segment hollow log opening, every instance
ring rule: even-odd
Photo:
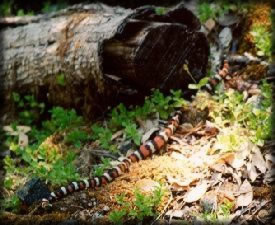
[[[113,75],[122,78],[125,82],[138,89],[146,92],[153,88],[158,88],[164,91],[177,88],[185,88],[190,82],[195,83],[205,75],[209,49],[206,38],[202,33],[193,31],[183,24],[175,23],[154,22],[134,19],[129,19],[126,23],[124,31],[125,35],[116,36],[104,43],[103,50],[103,73],[106,75]]]

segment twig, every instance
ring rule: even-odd
[[[28,215],[33,215],[33,213],[37,211],[39,207],[40,209],[41,205],[42,204],[37,204],[33,210],[28,213]]]
[[[241,221],[240,224],[242,224],[249,219],[254,215],[262,208],[268,203],[272,201],[264,201],[266,202],[262,202],[260,205],[256,206],[256,208],[254,212],[253,211],[252,215],[249,215],[246,219],[246,220]]]

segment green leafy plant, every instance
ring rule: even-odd
[[[61,159],[56,160],[53,164],[52,168],[49,173],[45,177],[45,179],[51,181],[51,183],[55,184],[56,185],[62,185],[69,182],[70,181],[74,180],[78,180],[80,179],[80,175],[77,172],[75,167],[73,163],[74,158],[75,160],[75,155],[73,152],[69,152],[66,156]]]
[[[230,213],[233,208],[234,204],[231,202],[227,200],[226,201],[219,205],[217,209],[216,210],[208,211],[207,210],[202,213],[199,217],[201,217],[202,218],[204,223],[207,224],[211,225],[218,224],[222,221],[219,220],[222,219],[222,220],[227,219],[230,215]]]
[[[111,160],[106,158],[101,158],[102,164],[100,165],[96,165],[93,172],[93,176],[97,176],[99,177],[103,175],[106,170],[107,169],[111,167]]]
[[[32,11],[28,11],[30,12],[25,13],[23,9],[19,9],[16,14],[18,16],[33,16],[34,14],[34,12]]]
[[[13,1],[5,0],[3,0],[5,1],[1,3],[0,6],[0,14],[4,16],[10,16],[11,14],[11,7],[13,3]]]
[[[125,133],[127,136],[128,137],[132,139],[136,145],[140,145],[141,140],[141,136],[138,132],[136,124],[132,123],[126,123],[125,125],[124,123],[125,129]]]
[[[1,199],[0,205],[1,203],[1,210],[10,210],[15,213],[19,211],[21,203],[19,198],[18,198],[15,194],[11,196],[2,200]]]
[[[15,92],[12,93],[12,98],[15,105],[19,112],[18,114],[19,118],[18,123],[25,125],[30,125],[34,123],[39,119],[40,115],[44,112],[45,106],[45,105],[46,104],[37,102],[37,101],[33,95],[26,95],[22,97],[17,93]]]
[[[200,89],[208,83],[209,79],[208,77],[204,77],[206,78],[201,79],[198,84],[189,84],[188,87],[190,89],[199,90]]]
[[[254,39],[255,45],[258,50],[259,50],[257,54],[261,56],[265,56],[270,57],[271,55],[271,44],[272,46],[271,39],[271,32],[269,32],[265,26],[256,24],[257,25],[253,25],[250,33],[251,33]]]
[[[60,74],[56,76],[56,80],[57,84],[64,87],[66,84],[65,77],[63,73]]]
[[[169,107],[169,103],[171,102],[171,96],[169,96],[165,97],[163,93],[162,93],[158,90],[156,90],[153,94],[151,98],[150,99],[154,106],[153,108],[153,112],[158,112],[161,119],[167,119],[169,115],[171,112],[171,107]]]
[[[42,9],[42,13],[50,13],[55,12],[62,9],[67,7],[67,3],[63,0],[58,0],[56,4],[51,3],[51,1],[48,1],[44,2]]]
[[[234,203],[229,201],[230,200],[226,200],[225,198],[225,200],[220,206],[218,212],[218,214],[220,214],[226,217],[227,217],[231,214],[230,213],[234,206]]]
[[[126,216],[131,218],[140,220],[141,222],[144,218],[149,217],[151,217],[156,215],[155,210],[158,205],[159,205],[164,194],[164,190],[162,186],[158,186],[152,193],[153,194],[144,194],[137,190],[134,191],[135,198],[134,202],[129,202],[125,200],[125,195],[121,194],[123,195],[116,196],[116,202],[122,206],[122,209],[110,213],[109,218],[113,223],[118,224],[122,224],[123,220]]]
[[[203,104],[212,105],[212,110],[208,113],[215,123],[221,125],[219,126],[233,125],[237,123],[243,127],[248,129],[251,133],[250,139],[255,143],[259,145],[263,145],[263,141],[271,137],[271,112],[272,92],[271,85],[264,80],[260,86],[261,90],[261,98],[257,104],[249,101],[245,101],[243,93],[240,93],[231,89],[222,93],[218,95],[213,96],[212,100],[206,98]]]
[[[70,130],[65,138],[65,142],[73,145],[76,147],[80,147],[89,137],[87,133],[81,130],[77,130],[76,127],[83,125],[83,121],[82,117],[78,116],[74,110],[66,110],[60,107],[55,107],[50,111],[51,115],[51,119],[43,122],[39,129],[32,121],[28,121],[32,126],[32,130],[28,133],[29,141],[29,145],[24,147],[17,145],[18,141],[17,138],[11,137],[7,143],[10,149],[14,152],[16,157],[14,159],[9,156],[5,157],[4,162],[4,166],[7,173],[6,178],[6,183],[5,188],[10,189],[17,185],[15,185],[10,183],[10,179],[13,175],[26,177],[31,175],[35,175],[48,181],[52,184],[55,185],[63,184],[69,181],[79,179],[79,176],[73,163],[76,155],[70,151],[63,153],[54,148],[42,143],[49,136],[58,131],[63,131],[66,129]],[[31,96],[20,97],[17,93],[13,93],[13,99],[18,105],[19,109],[25,110],[25,106],[32,108],[37,108],[44,111],[44,105],[38,102]],[[14,130],[16,130],[17,122],[12,125]]]
[[[200,21],[204,23],[205,22],[209,19],[211,18],[215,18],[215,12],[213,8],[209,3],[203,2],[200,5],[199,3],[198,12]]]
[[[138,190],[135,191],[135,195],[134,208],[129,212],[129,216],[136,218],[141,221],[142,220],[146,217],[155,215],[154,208],[161,203],[161,199],[164,193],[161,187],[157,187],[153,192],[152,195],[147,195],[143,194]]]
[[[167,9],[163,7],[156,7],[155,9],[155,13],[158,15],[165,15],[167,11]]]
[[[79,148],[82,146],[83,142],[87,141],[88,139],[89,141],[89,134],[88,136],[87,132],[80,130],[73,130],[71,131],[66,135],[65,140],[66,143],[74,145],[74,147]]]
[[[111,131],[109,128],[104,128],[96,124],[93,124],[91,128],[92,132],[91,138],[94,140],[99,140],[100,144],[101,147],[105,149],[110,149],[111,145],[112,132]]]
[[[126,215],[127,213],[126,209],[121,209],[123,210],[116,210],[112,211],[109,215],[109,219],[113,224],[118,225],[123,225],[123,219]]]
[[[73,109],[69,110],[65,110],[64,108],[58,106],[53,108],[49,111],[51,114],[51,120],[49,121],[47,121],[42,125],[46,128],[53,131],[58,130],[63,130],[66,128],[70,128],[80,126],[83,124],[83,119],[82,117],[77,115],[76,111]]]
[[[141,136],[138,131],[138,127],[137,122],[140,119],[145,119],[152,115],[158,113],[161,119],[167,119],[170,113],[175,110],[175,108],[181,107],[187,103],[182,97],[182,92],[179,90],[171,90],[171,96],[166,96],[158,90],[155,90],[150,97],[146,98],[144,104],[141,106],[137,106],[133,108],[127,109],[124,104],[120,104],[114,108],[109,115],[110,119],[104,127],[95,124],[91,127],[93,132],[92,137],[93,140],[98,140],[101,147],[115,151],[117,146],[112,145],[112,132],[122,129],[127,138],[133,141],[137,145],[139,145],[141,140]]]
[[[224,0],[216,1],[215,4],[211,3],[207,2],[209,1],[202,0],[204,1],[200,1],[197,11],[198,12],[198,16],[201,22],[204,23],[209,19],[215,19],[215,18],[223,15],[228,13],[230,10],[235,11],[244,9],[247,7],[246,4],[240,1],[236,1],[233,3],[232,1]]]

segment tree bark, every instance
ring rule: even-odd
[[[22,94],[33,93],[38,99],[51,104],[77,108],[86,116],[95,114],[99,109],[104,110],[115,98],[109,98],[117,95],[118,90],[126,84],[146,94],[152,88],[159,88],[163,90],[168,90],[172,88],[185,88],[189,82],[198,81],[205,73],[209,51],[209,47],[205,36],[199,32],[200,24],[195,16],[181,5],[171,9],[165,15],[158,15],[154,7],[144,7],[134,10],[120,8],[116,7],[112,8],[102,4],[93,4],[91,5],[77,5],[50,15],[42,15],[26,18],[4,18],[0,19],[1,28],[0,35],[0,87],[4,95],[5,106],[3,113],[11,111],[10,97],[12,92],[18,92]],[[109,82],[110,77],[121,80],[115,84]],[[60,77],[64,79],[64,83],[57,82]]]

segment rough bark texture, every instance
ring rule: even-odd
[[[12,91],[23,93],[33,93],[40,99],[51,104],[77,108],[86,116],[94,114],[99,109],[104,109],[110,102],[109,96],[113,96],[117,89],[117,85],[111,86],[105,77],[109,76],[122,78],[123,82],[143,91],[147,91],[151,88],[161,88],[165,90],[172,88],[184,88],[191,81],[200,79],[205,72],[209,50],[206,38],[198,30],[201,24],[191,12],[180,6],[163,15],[157,15],[154,7],[145,7],[134,10],[108,7],[102,4],[94,5],[80,5],[69,8],[58,13],[46,16],[38,16],[27,19],[1,19],[0,23],[5,26],[0,31],[1,42],[0,47],[0,88],[4,92],[6,105],[4,112],[10,111],[9,102],[9,96]],[[64,76],[65,85],[60,84],[57,79]]]

